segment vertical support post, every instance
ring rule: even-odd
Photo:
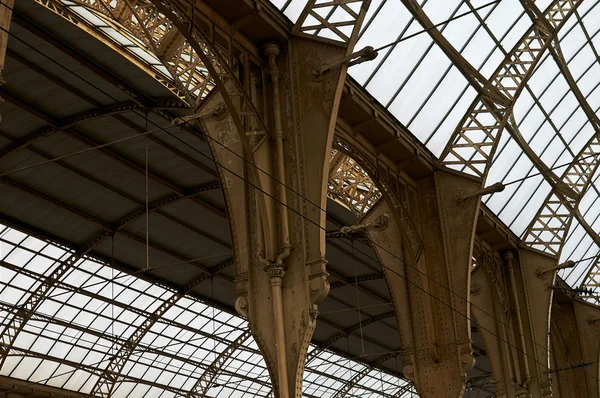
[[[287,398],[289,395],[288,388],[286,344],[282,294],[282,283],[285,272],[284,268],[275,264],[271,264],[264,269],[268,274],[270,279],[273,298],[273,306],[275,325],[277,368],[279,382],[279,398]]]
[[[255,95],[266,104],[265,120],[270,120],[268,139],[252,148],[255,164],[243,161],[245,149],[234,132],[230,114],[210,111],[223,108],[219,92],[209,99],[198,114],[208,116],[199,118],[206,132],[221,144],[211,143],[212,154],[221,166],[219,171],[226,200],[236,262],[236,309],[249,320],[250,329],[264,357],[278,398],[300,397],[302,393],[302,380],[306,355],[316,324],[318,305],[329,293],[325,255],[325,214],[329,161],[338,109],[348,64],[344,62],[317,76],[314,72],[319,66],[333,64],[347,56],[352,49],[346,44],[304,34],[292,35],[287,43],[269,43],[263,48],[267,66],[258,78],[265,79],[262,85],[254,86]],[[251,185],[241,177],[251,181],[254,172],[259,182]]]
[[[521,247],[514,251],[504,253],[505,265],[500,258],[500,254],[483,248],[478,249],[476,256],[478,267],[473,273],[471,287],[473,294],[473,314],[478,323],[486,329],[480,331],[487,349],[488,358],[492,366],[492,374],[497,384],[507,396],[542,398],[552,396],[556,378],[551,377],[551,359],[555,365],[562,362],[562,356],[554,352],[555,357],[551,358],[549,340],[551,320],[550,313],[557,267],[556,259],[535,250]],[[553,339],[557,339],[556,320],[553,320],[554,328],[552,333]],[[558,313],[554,309],[553,318]]]

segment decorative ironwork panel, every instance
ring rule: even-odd
[[[381,198],[382,194],[370,177],[355,161],[348,156],[336,150],[332,150],[332,167],[329,178],[329,194],[334,197],[341,199],[347,205],[360,217],[367,213],[377,202]]]

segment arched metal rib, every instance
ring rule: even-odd
[[[120,231],[127,225],[145,214],[145,207],[141,207],[133,211],[114,223],[112,228],[106,229],[100,232],[86,243],[73,252],[68,258],[60,263],[52,272],[30,295],[22,305],[22,309],[15,309],[13,316],[0,334],[0,370],[4,364],[9,353],[13,346],[18,335],[37,308],[45,299],[48,294],[68,271],[107,238]],[[154,211],[185,196],[178,195],[168,195],[149,204],[149,211]],[[205,186],[205,188],[213,189],[214,185]]]
[[[579,106],[583,111],[594,129],[595,133],[574,158],[561,177],[564,183],[577,193],[576,199],[565,197],[560,191],[553,189],[528,227],[523,238],[526,244],[533,248],[558,256],[564,244],[573,219],[577,219],[587,230],[591,230],[579,212],[578,207],[583,196],[592,183],[592,179],[600,165],[600,120],[589,104],[578,86],[569,69],[567,62],[562,53],[559,42],[555,40],[550,52],[578,102]],[[592,239],[600,242],[597,232],[590,231]]]
[[[378,367],[386,361],[398,355],[389,353],[382,356],[372,363],[366,366],[349,380],[332,395],[332,398],[343,398],[367,376],[373,369]],[[391,396],[383,391],[380,392],[384,396]]]
[[[178,301],[184,297],[203,281],[212,277],[215,273],[220,271],[233,263],[233,259],[228,259],[212,269],[213,274],[208,274],[204,273],[186,284],[182,289],[163,302],[154,312],[151,316],[145,319],[142,323],[132,334],[124,344],[120,347],[118,352],[112,357],[106,368],[90,392],[90,397],[110,397],[123,370],[130,357],[145,336],[159,319],[165,315]]]
[[[421,8],[414,0],[402,0],[413,15],[429,32],[431,36],[479,94],[451,137],[440,158],[440,164],[478,176],[485,180],[493,159],[502,131],[506,128],[520,145],[535,164],[550,177],[551,184],[559,186],[566,191],[564,184],[541,161],[534,152],[528,149],[526,144],[512,127],[509,122],[514,104],[549,45],[579,5],[582,0],[554,0],[507,55],[489,80],[483,78],[480,73],[464,59],[433,25]]]
[[[250,329],[247,329],[239,336],[224,350],[217,357],[196,382],[189,392],[185,397],[192,398],[201,398],[205,397],[211,387],[221,372],[224,366],[234,353],[238,349],[251,337],[251,333]]]

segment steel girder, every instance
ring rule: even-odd
[[[583,197],[592,184],[592,180],[600,165],[600,120],[589,104],[579,88],[569,69],[568,65],[562,53],[558,40],[555,40],[554,45],[550,51],[562,75],[566,80],[580,107],[587,117],[595,132],[586,144],[573,159],[561,177],[578,195],[575,199],[567,198],[559,192],[552,190],[528,227],[524,235],[524,242],[531,247],[558,256],[563,247],[573,219],[577,220],[596,244],[600,247],[600,238],[597,232],[592,229],[578,210],[579,205]],[[582,283],[582,287],[589,288],[599,288],[598,280],[600,257],[597,257],[587,274]]]
[[[478,72],[473,75],[473,69],[433,26],[413,0],[403,0],[413,14],[430,32],[431,36],[459,69],[479,94],[448,143],[440,158],[441,164],[451,167],[464,169],[485,179],[493,158],[502,130],[506,128],[525,153],[542,173],[553,189],[527,230],[524,240],[528,246],[558,255],[573,217],[577,218],[596,243],[600,244],[600,236],[591,229],[577,210],[577,206],[600,163],[600,141],[599,134],[600,124],[597,117],[577,87],[562,56],[557,38],[558,33],[570,16],[574,15],[581,1],[573,0],[553,1],[542,13],[532,1],[522,1],[523,6],[533,20],[533,24],[523,37],[506,56],[503,62],[487,83],[482,86],[482,79]],[[512,109],[521,91],[525,88],[529,78],[547,49],[549,49],[596,132],[559,179],[533,152],[519,133],[515,122],[511,123]],[[490,90],[495,90],[494,96],[489,95]]]
[[[561,73],[593,128],[595,132],[585,145],[574,158],[564,172],[561,177],[565,184],[569,185],[578,195],[574,198],[567,197],[555,189],[551,191],[544,203],[528,227],[524,235],[524,240],[526,244],[533,248],[559,256],[563,247],[573,219],[577,219],[580,224],[596,244],[600,248],[600,235],[593,230],[578,210],[579,205],[583,197],[592,184],[593,178],[600,165],[600,120],[579,88],[571,73],[567,62],[562,52],[559,40],[554,39],[550,52]],[[598,279],[600,272],[600,256],[597,256],[580,287],[596,289],[600,286]],[[530,7],[535,8],[534,3]]]
[[[412,394],[412,390],[413,392],[415,388],[413,384],[411,383],[409,383],[398,391],[394,396],[396,398],[403,398],[405,393],[411,391],[411,397],[413,396]]]
[[[452,135],[440,158],[440,164],[476,175],[485,180],[493,159],[502,131],[506,128],[528,156],[542,171],[552,176],[552,171],[548,169],[510,124],[509,120],[515,103],[545,51],[552,41],[581,2],[576,0],[553,0],[541,17],[537,19],[507,55],[489,80],[485,78],[463,58],[433,25],[418,4],[413,0],[402,0],[415,18],[429,31],[431,36],[478,93],[476,98]],[[557,186],[569,195],[570,191],[557,178],[552,178],[552,185]]]
[[[145,44],[150,51],[160,60],[167,69],[192,108],[196,109],[211,90],[217,87],[231,114],[240,134],[244,137],[248,132],[265,136],[267,129],[262,117],[255,108],[246,89],[233,71],[233,55],[230,49],[221,46],[217,43],[214,30],[205,30],[205,24],[212,25],[205,17],[195,11],[195,6],[182,2],[163,4],[158,1],[141,1],[137,2],[94,0],[79,0],[73,2],[95,12],[110,22],[121,27]],[[234,44],[230,34],[225,34],[227,42]],[[184,24],[190,25],[190,29],[185,28]]]
[[[234,353],[238,349],[251,337],[251,333],[250,329],[246,329],[244,332],[228,345],[228,347],[219,354],[212,363],[212,364],[207,367],[202,375],[198,379],[194,385],[186,395],[189,398],[201,398],[205,397],[219,375],[222,371],[224,366]]]
[[[133,307],[127,305],[117,300],[111,300],[99,294],[88,291],[84,289],[72,286],[60,280],[55,283],[55,287],[73,293],[79,294],[96,300],[105,302],[125,310],[132,312],[141,317],[148,318],[152,318],[152,313]],[[162,319],[157,319],[162,323],[182,329],[191,332],[198,333],[205,337],[213,338],[217,340],[221,343],[227,343],[227,340],[214,336],[208,333],[199,331],[188,326],[175,321],[164,318]],[[6,262],[0,261],[1,266],[16,272],[20,272],[37,281],[44,283],[46,278],[45,276],[34,271],[24,269]],[[35,311],[30,311],[22,304],[14,307],[12,311],[28,312],[30,317],[34,317],[38,315]],[[229,259],[229,263],[233,260]]]
[[[0,158],[5,156],[17,150],[27,147],[34,141],[48,136],[58,131],[71,128],[77,124],[82,122],[104,117],[113,116],[118,114],[136,110],[146,111],[151,109],[174,108],[188,107],[180,101],[167,98],[156,98],[152,100],[156,102],[155,108],[146,108],[133,101],[122,102],[83,112],[77,114],[57,121],[55,126],[49,126],[38,129],[28,134],[8,145],[4,146],[0,152]],[[16,99],[4,91],[1,92],[3,96],[8,95],[10,103],[10,98]]]
[[[37,308],[44,300],[49,292],[57,285],[62,277],[74,266],[102,242],[115,233],[119,233],[128,224],[145,214],[145,208],[140,208],[116,222],[114,227],[104,229],[86,243],[73,252],[66,260],[62,261],[59,265],[42,283],[36,290],[32,292],[22,306],[23,310],[17,310],[0,335],[0,369],[4,364],[6,358],[18,335]],[[168,198],[162,198],[152,203],[153,207],[153,211],[184,196],[176,196],[172,196]],[[205,273],[210,275],[210,272],[206,270]]]
[[[86,365],[73,361],[67,360],[49,355],[43,355],[33,351],[15,348],[11,350],[14,354],[60,363],[64,365],[78,370],[82,370],[96,376],[100,375],[102,371],[102,368],[92,365]],[[187,391],[159,383],[155,381],[150,381],[126,375],[122,375],[121,380],[142,385],[147,385],[151,387],[156,387],[170,392],[175,396],[184,396]]]
[[[232,264],[234,260],[228,259],[212,269],[210,274],[203,273],[189,282],[179,291],[173,294],[170,298],[166,300],[148,317],[143,322],[131,335],[128,339],[119,349],[119,350],[110,360],[104,371],[90,392],[90,396],[95,397],[110,397],[122,371],[131,356],[146,335],[158,320],[164,316],[178,301],[184,297],[197,286],[205,280],[210,278],[217,272]]]
[[[45,322],[71,329],[76,331],[94,336],[112,343],[121,345],[126,343],[128,340],[122,337],[115,336],[79,325],[75,323],[61,319],[38,313],[34,313],[31,318],[32,321],[38,321]],[[207,369],[207,365],[189,359],[151,346],[139,343],[134,351],[139,352],[145,352],[183,362],[187,362],[199,369]],[[13,311],[18,306],[14,305],[0,304],[0,308],[6,311]],[[242,378],[246,377],[226,370],[221,370],[226,374]],[[104,297],[105,302],[112,305],[120,305],[115,300],[111,300]],[[28,274],[34,276],[37,281],[43,279],[37,274]],[[9,264],[9,268],[15,270],[18,268]],[[247,376],[246,380],[256,380]],[[173,326],[180,326],[174,323]],[[2,266],[6,266],[5,262]]]
[[[568,185],[576,194],[574,198],[566,196],[561,192],[553,188],[544,203],[528,227],[524,235],[524,242],[531,247],[558,256],[563,246],[573,218],[577,218],[584,228],[587,224],[577,209],[583,196],[591,184],[600,163],[600,120],[591,107],[580,90],[571,74],[566,61],[562,53],[558,40],[555,39],[550,51],[562,75],[566,80],[580,107],[584,112],[596,132],[574,158],[561,177],[564,183]],[[600,247],[600,236],[588,227],[591,237]]]
[[[104,394],[94,393],[100,384],[113,386],[120,381],[128,381],[128,376],[122,374],[122,367],[118,369],[111,365],[127,355],[131,356],[134,352],[145,351],[190,363],[200,369],[204,369],[205,373],[215,371],[214,364],[210,366],[173,355],[142,344],[141,341],[146,332],[157,322],[164,323],[192,332],[198,332],[197,330],[191,329],[184,325],[162,318],[162,315],[178,301],[177,297],[181,298],[203,281],[213,276],[221,270],[232,263],[232,258],[215,267],[212,275],[203,274],[192,280],[183,288],[168,299],[154,312],[150,313],[130,307],[118,301],[112,300],[102,296],[76,288],[59,281],[56,286],[70,292],[85,295],[136,313],[146,319],[131,336],[127,339],[109,335],[48,316],[34,312],[30,314],[30,320],[39,320],[75,329],[85,333],[89,333],[117,344],[121,346],[118,353],[111,357],[109,365],[103,372],[99,366],[95,373],[100,377],[90,397],[104,396]],[[43,282],[44,276],[35,272],[1,261],[3,267],[22,273],[35,280]],[[1,304],[0,306],[8,311],[23,310],[20,306],[13,306]],[[230,343],[230,347],[239,347],[243,342],[238,339]],[[245,377],[219,368],[220,372],[239,377]],[[245,342],[249,336],[246,330],[242,335]],[[9,350],[13,353],[22,349],[13,347]],[[38,353],[31,352],[29,356],[40,357]],[[211,334],[201,334],[208,338]],[[189,396],[205,397],[197,394]],[[221,340],[223,344],[227,340]]]
[[[343,398],[367,376],[371,371],[379,366],[389,359],[394,358],[397,354],[389,353],[391,354],[386,354],[377,359],[373,363],[366,366],[343,385],[332,395],[332,398]],[[390,397],[391,395],[384,392],[383,390],[379,392],[384,396]]]

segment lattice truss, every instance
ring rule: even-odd
[[[600,291],[600,255],[598,255],[583,281],[580,287],[581,291],[581,296],[588,299],[590,301],[600,305],[600,294],[598,294]]]
[[[482,87],[478,87],[479,94],[462,121],[457,127],[441,157],[441,164],[484,178],[490,165],[502,132],[507,126],[515,103],[545,51],[568,17],[581,1],[553,1],[543,14],[543,18],[533,24],[524,36],[506,56],[487,83]]]
[[[188,294],[143,279],[136,275],[124,273],[91,258],[83,258],[55,283],[42,303],[33,311],[29,320],[22,329],[1,370],[0,374],[100,397],[107,395],[96,386],[110,386],[111,397],[141,396],[150,397],[178,396],[183,397],[232,396],[244,397],[267,396],[271,387],[266,365],[243,319],[213,307]],[[4,226],[0,226],[0,327],[6,327],[16,312],[27,310],[23,306],[34,288],[44,284],[47,276],[72,254],[68,248],[36,238]],[[351,397],[407,397],[412,388],[403,380],[374,368],[338,356],[320,348],[312,347],[312,362],[307,365],[304,388],[306,392],[321,396],[335,395],[339,386]],[[127,365],[117,370],[110,367],[127,352]],[[147,330],[143,339],[135,340],[142,330]]]
[[[118,29],[121,34],[141,44],[136,50],[142,49],[160,61],[167,72],[167,76],[157,74],[155,78],[188,102],[193,110],[197,110],[208,93],[217,88],[230,114],[239,133],[249,136],[256,145],[267,137],[267,129],[262,116],[253,103],[259,99],[253,97],[248,76],[240,76],[238,72],[239,60],[243,58],[248,62],[248,53],[243,57],[236,51],[237,45],[230,32],[224,32],[188,2],[169,2],[163,3],[157,0],[126,1],[122,0],[77,0],[73,1],[45,0],[34,0],[63,17],[73,11],[82,13],[77,7],[83,7],[83,16],[90,12]],[[114,37],[104,35],[104,39],[115,41]]]
[[[377,202],[382,196],[382,194],[373,181],[361,166],[357,164],[354,160],[342,152],[334,149],[331,156],[330,163],[330,170],[328,186],[328,195],[341,201],[360,217],[367,213]]]
[[[370,2],[362,0],[309,0],[307,5],[298,20],[294,29],[296,32],[310,35],[323,37],[346,43],[351,42],[355,26],[362,18]]]
[[[166,67],[174,82],[178,83],[181,93],[190,93],[199,98],[204,98],[214,86],[214,82],[200,58],[164,14],[157,12],[156,7],[147,1],[136,1],[132,2],[99,0],[62,1],[67,7],[80,6],[100,17],[109,25],[116,27],[118,31],[124,34],[143,49],[160,61],[162,65]],[[58,11],[61,3],[45,0],[36,0],[47,7]],[[84,18],[87,13],[83,13]]]

